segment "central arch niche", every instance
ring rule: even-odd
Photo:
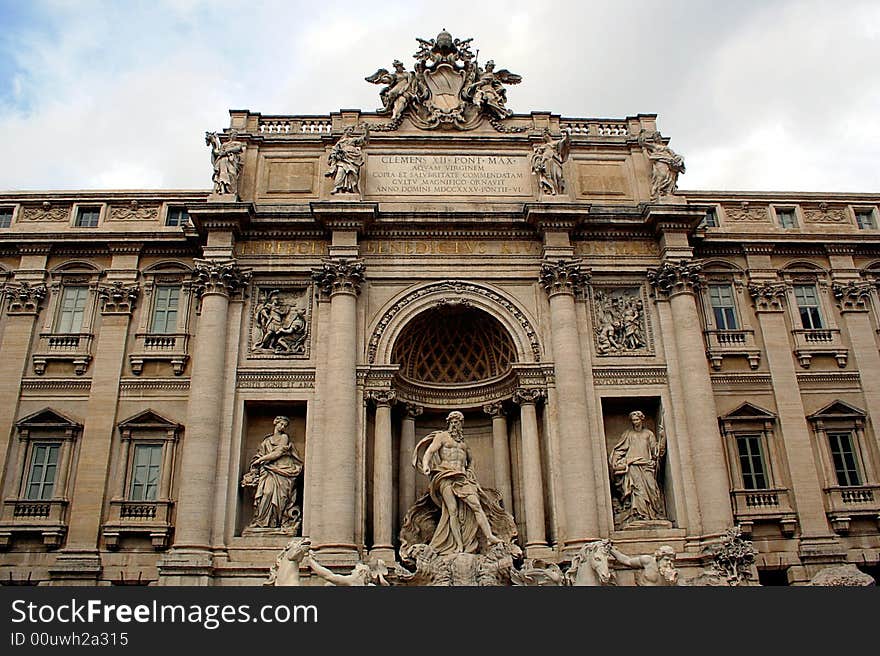
[[[496,380],[508,373],[516,359],[516,349],[509,334],[499,321],[487,313],[470,307],[441,307],[429,308],[411,320],[394,344],[391,361],[401,365],[399,375],[416,385],[465,385]]]

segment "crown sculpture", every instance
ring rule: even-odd
[[[503,126],[502,121],[514,113],[506,107],[506,90],[504,85],[518,84],[523,78],[504,69],[496,70],[494,62],[490,60],[482,68],[470,48],[473,39],[455,39],[445,29],[432,40],[417,39],[421,47],[414,56],[416,63],[413,71],[408,71],[400,60],[394,60],[392,73],[383,68],[365,79],[370,83],[387,85],[379,92],[383,107],[376,112],[392,117],[390,122],[371,128],[379,130],[396,130],[407,116],[417,127],[424,129],[438,128],[468,130],[476,128],[485,117],[495,129],[501,132],[522,132],[525,128]]]

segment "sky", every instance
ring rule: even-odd
[[[229,126],[228,109],[248,109],[265,114],[326,114],[344,108],[377,109],[379,88],[362,79],[399,58],[411,67],[419,36],[430,40],[443,28],[460,38],[473,37],[479,58],[523,76],[523,83],[508,89],[508,106],[519,114],[542,109],[570,117],[622,118],[640,113],[657,113],[660,131],[686,160],[687,172],[678,181],[682,190],[880,192],[880,4],[877,0],[716,2],[691,0],[526,1],[334,2],[190,0],[108,1],[0,0],[0,130],[7,152],[0,162],[0,189],[209,189],[211,168],[203,133]]]

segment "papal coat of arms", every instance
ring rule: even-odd
[[[379,92],[383,107],[376,112],[391,116],[390,122],[373,129],[396,130],[405,116],[422,129],[446,128],[473,129],[485,118],[498,130],[503,132],[520,131],[524,129],[503,126],[501,121],[513,114],[506,106],[506,90],[504,86],[521,82],[522,77],[503,69],[495,71],[495,64],[491,60],[481,67],[470,47],[472,39],[459,40],[444,30],[432,40],[417,39],[421,47],[414,56],[416,63],[413,71],[408,71],[402,62],[396,59],[391,72],[383,68],[365,79],[369,82],[387,85]]]

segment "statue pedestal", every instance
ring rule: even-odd
[[[249,526],[243,529],[241,536],[243,537],[260,536],[283,536],[294,537],[299,531],[300,525],[298,523],[289,527],[255,527]]]
[[[235,203],[239,202],[239,198],[237,194],[223,194],[212,192],[208,197],[208,202],[216,202]]]

